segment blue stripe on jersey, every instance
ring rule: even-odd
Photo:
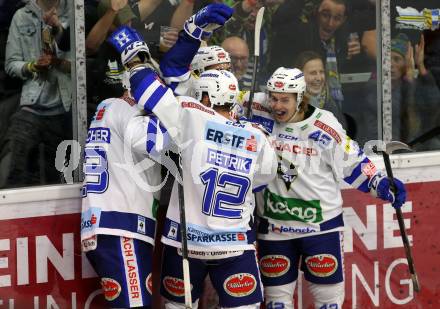
[[[147,100],[144,105],[144,109],[148,111],[152,111],[157,104],[162,98],[165,94],[169,88],[168,88],[164,86],[159,86]]]
[[[169,88],[174,92],[177,87],[179,84],[179,82],[172,82],[168,84]]]
[[[258,187],[257,187],[252,190],[253,193],[256,193],[262,191],[265,187],[266,189],[267,185],[262,185]]]
[[[153,219],[136,214],[132,213],[128,213],[113,211],[102,211],[100,215],[99,228],[119,229],[124,230],[147,237],[154,238],[155,226],[155,222]]]
[[[171,77],[177,78],[183,76],[189,71],[188,67],[178,67],[170,68],[172,67],[167,67],[162,70],[162,73],[164,77],[164,78]]]
[[[320,224],[320,231],[324,231],[333,229],[339,227],[344,226],[343,215],[344,214],[341,214],[337,216]]]
[[[132,76],[130,78],[130,85],[132,94],[134,98],[137,102],[139,101],[142,95],[148,88],[156,79],[156,75],[153,70],[149,69],[142,69],[137,72]]]
[[[357,189],[361,191],[366,193],[370,192],[369,181],[371,180],[367,178]]]
[[[157,118],[153,117],[151,117],[147,127],[147,136],[146,149],[149,154],[154,148],[154,147],[156,143],[157,133]]]
[[[171,148],[170,144],[172,143],[170,137],[170,136],[166,128],[159,124],[159,129],[161,130],[163,138],[163,147],[166,151],[167,150]]]
[[[361,169],[362,165],[362,164],[369,163],[370,161],[367,157],[359,163],[353,170],[351,175],[349,176],[344,178],[344,181],[351,185],[362,173]]]

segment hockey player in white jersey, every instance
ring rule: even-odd
[[[152,70],[142,69],[138,71],[133,70],[130,81],[134,96],[140,106],[156,114],[181,150],[186,216],[188,249],[190,253],[191,292],[195,307],[202,292],[204,279],[208,273],[218,294],[220,306],[230,308],[256,308],[262,300],[262,288],[255,253],[254,206],[252,192],[260,190],[276,176],[276,158],[275,153],[263,132],[249,123],[238,123],[229,117],[229,110],[236,101],[238,90],[238,84],[231,72],[213,70],[205,71],[197,81],[195,91],[197,99],[181,96],[176,98],[170,88],[166,87]],[[184,308],[183,275],[181,265],[180,220],[178,204],[177,184],[172,192],[162,240],[166,244],[162,270],[161,291],[167,300],[166,308]],[[232,11],[226,6],[218,4],[208,6],[204,12],[197,14],[186,23],[184,29],[190,35],[194,36],[195,31],[203,32],[214,23],[217,27],[230,17]],[[216,20],[203,23],[200,19],[208,20],[213,11],[220,11],[217,15],[224,16],[223,20]]]
[[[316,309],[341,309],[344,299],[344,284],[342,238],[343,225],[342,198],[338,181],[342,179],[353,187],[364,192],[369,192],[378,197],[391,203],[395,207],[401,207],[406,198],[406,191],[401,181],[395,179],[396,193],[390,192],[390,182],[384,173],[378,170],[354,141],[347,136],[345,131],[332,113],[309,105],[304,95],[306,86],[303,74],[299,69],[288,69],[281,67],[274,72],[267,83],[268,93],[257,93],[254,98],[260,104],[254,104],[253,119],[266,126],[273,138],[279,161],[278,177],[272,181],[259,197],[258,208],[259,222],[258,231],[259,261],[265,292],[266,308],[273,309],[284,308],[293,309],[293,296],[300,265],[309,289],[313,297]]]
[[[210,69],[221,70],[230,70],[231,66],[231,62],[230,58],[229,53],[219,46],[215,45],[205,46],[200,47],[193,59],[191,63],[191,70],[198,76],[206,70],[212,70]]]
[[[262,289],[255,254],[254,206],[252,193],[262,189],[276,175],[276,155],[264,134],[250,123],[238,123],[229,117],[229,110],[234,103],[238,92],[238,83],[231,73],[224,71],[209,70],[202,73],[195,86],[197,99],[214,108],[206,107],[192,97],[174,97],[169,89],[160,96],[154,95],[166,88],[157,81],[152,73],[140,71],[131,78],[131,85],[135,92],[135,97],[141,105],[157,114],[177,144],[186,146],[181,150],[187,229],[187,236],[193,300],[198,300],[203,290],[204,279],[208,273],[218,294],[220,306],[230,308],[257,308],[262,300]],[[167,308],[183,308],[183,276],[181,267],[178,200],[176,184],[172,192],[163,234],[162,242],[166,244],[162,272],[162,294],[168,300]],[[145,94],[152,94],[148,98]]]
[[[146,308],[151,305],[152,288],[152,254],[155,230],[155,216],[158,205],[158,190],[161,184],[160,165],[148,158],[156,157],[167,145],[169,138],[165,129],[159,125],[159,119],[138,108],[131,97],[105,99],[98,107],[89,129],[85,147],[85,159],[84,163],[85,175],[82,204],[81,235],[82,250],[87,256],[100,278],[105,298],[111,308]],[[137,51],[149,55],[148,48],[145,44],[137,47]]]

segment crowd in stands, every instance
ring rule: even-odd
[[[375,1],[346,0],[248,0],[236,1],[220,1],[234,7],[234,17],[205,44],[222,46],[231,58],[231,69],[238,79],[241,90],[250,90],[254,58],[254,29],[256,13],[264,5],[266,9],[260,39],[260,51],[256,88],[263,91],[268,77],[277,67],[297,67],[304,72],[311,104],[331,111],[345,127],[349,135],[361,142],[378,138],[378,102],[376,87],[376,14]],[[56,183],[60,182],[60,176],[53,163],[57,146],[61,141],[72,137],[72,97],[71,56],[69,19],[71,14],[67,0],[22,0],[13,2],[5,1],[1,3],[0,46],[0,188]],[[109,34],[119,25],[130,25],[139,31],[149,45],[153,56],[157,61],[175,42],[185,20],[196,11],[212,1],[204,0],[85,0],[85,17],[88,123],[93,115],[97,105],[106,98],[124,96],[124,71],[118,56],[106,41]],[[393,138],[407,142],[436,127],[440,122],[440,115],[437,106],[440,102],[440,37],[439,30],[414,31],[398,28],[392,18],[392,126]],[[421,150],[439,149],[440,139],[436,137],[416,147]],[[426,0],[409,3],[417,9],[435,6],[435,1]],[[361,80],[355,77],[360,73],[368,73],[369,78]],[[345,83],[343,75],[355,76],[350,83]],[[398,0],[392,2],[392,8],[399,4]]]

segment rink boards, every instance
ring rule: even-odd
[[[402,209],[414,255],[415,264],[422,287],[421,293],[415,293],[409,278],[403,246],[393,208],[368,195],[352,189],[343,189],[344,215],[346,226],[344,237],[346,288],[345,308],[440,308],[440,300],[436,296],[440,289],[439,282],[440,242],[438,237],[440,197],[440,158],[435,152],[408,156],[392,156],[395,175],[406,182],[408,191],[408,201]],[[80,184],[3,191],[0,195],[0,308],[101,308],[104,302],[96,276],[90,265],[81,253],[79,243],[80,207]],[[310,296],[300,280],[298,294],[295,300],[296,308],[311,308]],[[375,158],[375,162],[381,166],[380,158]]]

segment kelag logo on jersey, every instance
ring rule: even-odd
[[[223,245],[221,246],[229,245],[247,245],[247,237],[246,232],[236,232],[238,231],[230,232],[226,231],[220,232],[215,232],[211,231],[199,226],[193,225],[188,225],[187,230],[187,239],[190,244],[197,246],[202,246]]]
[[[256,152],[259,141],[259,136],[256,136],[250,132],[239,127],[231,126],[218,123],[210,121],[208,121],[205,127],[205,139],[218,145],[230,148],[248,152]]]
[[[252,162],[252,159],[224,152],[217,150],[208,149],[207,163],[217,166],[226,168],[230,170],[239,172],[249,174]]]
[[[264,215],[277,220],[290,221],[297,221],[309,223],[318,223],[323,221],[322,214],[322,209],[318,200],[305,201],[303,200],[292,198],[285,198],[272,193],[267,189],[264,194]]]
[[[99,226],[100,216],[101,212],[101,208],[93,207],[91,207],[86,211],[82,213],[81,218],[81,233],[90,232],[94,230],[95,228]]]

